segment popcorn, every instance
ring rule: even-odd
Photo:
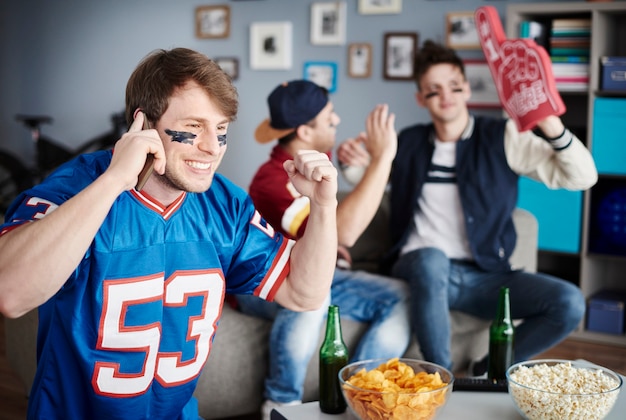
[[[618,397],[620,382],[601,369],[574,367],[570,361],[551,365],[540,363],[528,366],[520,365],[509,374],[509,392],[520,410],[528,419],[557,420],[601,420],[609,413]]]

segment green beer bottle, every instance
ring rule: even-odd
[[[341,391],[338,376],[338,371],[348,363],[348,351],[342,337],[341,327],[339,313],[339,307],[335,305],[329,305],[325,337],[319,352],[319,381],[320,400],[319,404],[322,412],[330,414],[338,414],[344,412],[346,408],[346,404]]]
[[[499,380],[506,379],[506,372],[508,367],[512,365],[514,358],[514,352],[513,348],[514,340],[514,327],[511,319],[509,290],[506,286],[500,288],[497,314],[490,327],[488,367],[488,378],[494,380]]]

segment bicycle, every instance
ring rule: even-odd
[[[18,114],[14,118],[24,125],[30,132],[35,145],[35,166],[30,166],[11,152],[4,150],[0,150],[0,218],[2,218],[11,202],[24,190],[30,188],[43,180],[50,172],[63,163],[81,154],[93,151],[112,148],[115,143],[127,129],[124,113],[120,112],[111,115],[112,129],[89,140],[77,148],[73,149],[42,133],[41,125],[53,123],[52,117],[44,115],[28,115]]]

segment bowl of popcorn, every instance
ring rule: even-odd
[[[530,420],[540,419],[545,420],[560,419],[575,420],[579,419],[588,420],[600,420],[605,418],[614,406],[623,383],[621,376],[608,369],[582,361],[574,361],[551,359],[541,359],[522,362],[512,365],[507,371],[508,391],[513,400],[515,407],[524,418]]]
[[[452,390],[454,379],[453,373],[441,366],[424,361],[404,358],[395,358],[391,359],[378,359],[355,362],[347,365],[339,371],[339,380],[345,400],[352,411],[360,420],[387,419],[419,420],[426,419],[435,419],[445,405]]]

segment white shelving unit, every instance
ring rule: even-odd
[[[561,95],[568,109],[563,118],[566,125],[576,124],[583,127],[583,136],[587,146],[593,151],[593,141],[600,142],[603,138],[594,139],[594,103],[596,98],[606,96],[621,98],[626,99],[626,92],[603,92],[599,89],[601,77],[600,56],[626,56],[626,2],[617,1],[613,2],[581,2],[512,4],[507,7],[506,30],[508,38],[519,38],[520,22],[530,20],[549,21],[560,18],[591,18],[590,67],[590,82],[587,92],[562,92]],[[540,251],[539,262],[539,270],[569,273],[569,281],[577,282],[587,299],[600,290],[611,289],[626,291],[626,254],[622,256],[597,254],[589,251],[590,225],[590,211],[592,190],[584,192],[582,214],[580,244],[576,244],[579,253],[565,253]],[[588,331],[584,322],[573,335],[573,338],[626,347],[626,335],[608,334]],[[622,174],[608,174],[600,172],[600,182],[604,179],[622,180],[626,188],[626,171]],[[540,221],[539,229],[550,229],[550,226],[542,226]],[[626,143],[626,133],[621,138]],[[622,164],[626,170],[626,160]]]

